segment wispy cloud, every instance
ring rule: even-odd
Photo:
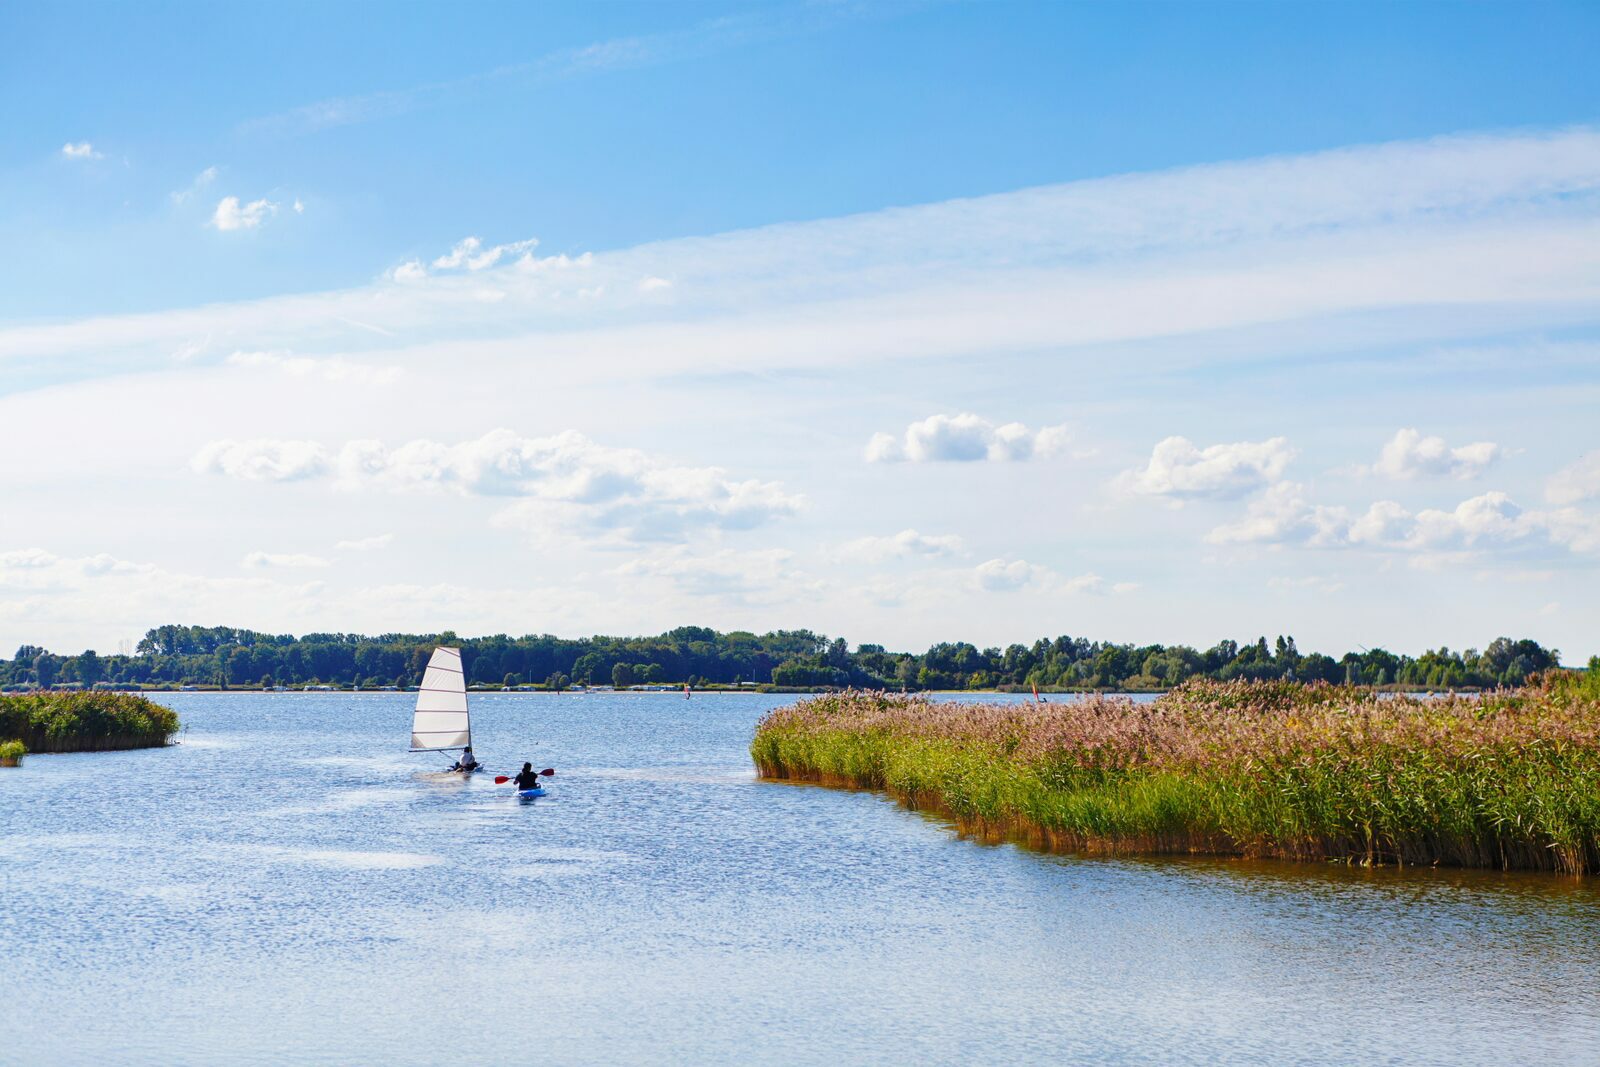
[[[394,536],[391,532],[359,539],[339,541],[336,546],[336,550],[343,551],[368,552],[386,548],[394,541]]]
[[[345,382],[374,385],[388,385],[400,380],[406,372],[400,367],[373,365],[336,356],[313,357],[297,356],[288,352],[240,352],[230,354],[226,362],[231,366],[277,370],[295,377],[314,377],[330,382]]]
[[[73,143],[69,142],[62,146],[61,153],[64,158],[75,160],[98,160],[104,158],[102,153],[94,148],[90,142],[84,141]]]
[[[920,5],[911,3],[868,5],[852,4],[809,4],[791,8],[740,13],[708,19],[686,28],[652,34],[614,38],[551,51],[528,61],[406,87],[327,99],[243,123],[241,129],[247,133],[293,135],[397,116],[458,97],[493,90],[504,91],[615,71],[688,61],[761,42],[816,32],[863,19],[888,17]]]
[[[1101,596],[1131,593],[1139,587],[1135,582],[1109,582],[1098,574],[1091,572],[1071,577],[1065,577],[1048,567],[1020,560],[991,559],[979,565],[970,572],[977,589],[987,592],[1009,593],[1029,589],[1052,594]]]
[[[738,604],[792,604],[809,599],[823,588],[823,584],[796,567],[792,553],[783,549],[746,550],[722,549],[711,553],[699,554],[680,548],[668,548],[635,558],[614,569],[612,573],[635,584],[641,579],[664,581],[680,593],[696,598],[715,598]]]
[[[927,535],[913,529],[905,529],[894,535],[861,537],[841,544],[836,553],[841,559],[878,563],[891,559],[930,559],[957,554],[964,549],[963,539],[955,535]]]
[[[209,166],[197,174],[190,184],[182,189],[176,190],[169,194],[171,201],[176,205],[183,205],[196,197],[213,183],[218,175],[218,168],[214,166]]]
[[[325,568],[331,566],[330,560],[309,554],[289,553],[273,553],[257,551],[247,554],[241,562],[246,569],[274,569]]]

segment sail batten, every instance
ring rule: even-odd
[[[442,647],[435,648],[426,668],[418,694],[414,712],[411,745],[412,751],[456,749],[471,746],[471,734],[466,691],[459,649]]]

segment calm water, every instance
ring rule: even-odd
[[[0,1063],[430,1063],[467,1058],[554,1063],[916,1063],[925,1062],[1600,1063],[1600,893],[1589,883],[1479,874],[1371,872],[1232,862],[1080,860],[975,844],[873,795],[756,782],[745,749],[754,721],[783,697],[643,695],[474,697],[479,755],[496,771],[525,759],[560,770],[549,798],[521,803],[483,776],[468,784],[435,775],[437,756],[405,754],[410,698],[403,694],[179,695],[169,698],[188,724],[182,745],[159,751],[29,758],[23,771],[0,771]]]

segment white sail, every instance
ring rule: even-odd
[[[471,738],[465,681],[459,648],[437,647],[430,658],[419,689],[414,715],[411,742],[411,751],[455,749],[470,746]]]

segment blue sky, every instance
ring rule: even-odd
[[[0,222],[6,241],[40,248],[43,258],[0,297],[7,318],[128,310],[362,283],[384,265],[472,233],[538,233],[545,248],[575,252],[970,196],[1117,173],[1482,129],[1589,122],[1600,80],[1586,56],[1600,32],[1594,5],[1512,4],[804,4],[761,6],[610,3],[598,5],[10,5],[0,19],[5,185],[28,206]],[[316,223],[259,234],[246,255],[210,234],[174,227],[168,194],[211,165],[246,196],[295,195],[316,208]],[[96,168],[62,166],[63,129],[107,155]],[[330,103],[351,113],[330,125],[294,112]]]
[[[29,505],[0,513],[0,641],[109,649],[160,622],[186,620],[278,629],[643,632],[678,624],[800,626],[908,647],[950,637],[999,644],[1050,633],[1189,642],[1293,632],[1304,647],[1480,645],[1502,632],[1541,637],[1575,657],[1593,652],[1600,488],[1596,438],[1600,76],[1591,60],[1600,8],[1557,4],[616,4],[596,5],[11,5],[0,13],[0,242],[10,249],[0,304],[0,491]]]

